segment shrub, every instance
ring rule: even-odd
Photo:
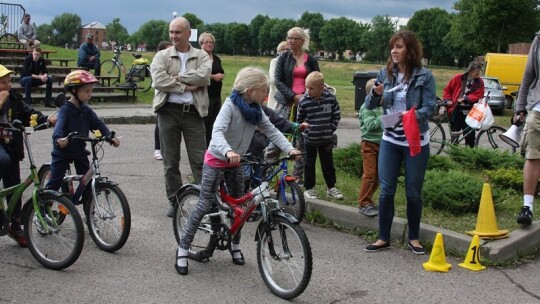
[[[494,149],[470,148],[458,145],[448,145],[448,149],[447,152],[450,158],[459,164],[462,164],[464,168],[471,170],[477,169],[482,170],[486,169],[491,170],[502,168],[522,168],[525,160],[517,154],[511,154],[506,151],[502,151]]]
[[[333,154],[334,164],[336,170],[340,170],[351,175],[361,178],[363,171],[363,161],[361,151],[361,147],[359,143],[354,143],[345,148],[340,148],[335,150]]]
[[[455,170],[459,169],[459,168],[458,164],[457,164],[448,157],[440,155],[431,155],[428,163],[427,170],[431,170],[438,169],[436,170],[446,171],[454,169]]]
[[[503,188],[507,189],[509,188],[518,191],[522,191],[523,187],[523,172],[521,167],[519,168],[502,168],[495,170],[489,170],[485,171],[485,173],[489,179],[491,183],[495,184]]]
[[[483,179],[466,171],[452,170],[447,171],[437,170],[426,171],[424,184],[422,192],[423,203],[430,206],[434,209],[447,211],[455,215],[460,215],[469,212],[477,212],[479,206],[483,185]]]

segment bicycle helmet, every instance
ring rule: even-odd
[[[75,88],[88,84],[92,84],[98,82],[97,78],[89,72],[85,70],[77,70],[72,72],[67,75],[64,81],[64,88],[66,91],[70,91]]]

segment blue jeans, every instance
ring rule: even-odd
[[[52,92],[52,77],[48,75],[47,81],[46,83],[42,81],[39,79],[34,79],[30,76],[25,76],[27,77],[22,77],[20,81],[21,86],[25,89],[25,99],[28,104],[32,103],[31,102],[31,93],[32,87],[35,87],[40,86],[46,84],[45,103],[51,102]]]
[[[422,146],[421,153],[413,157],[410,156],[410,151],[409,147],[401,146],[382,140],[380,146],[378,162],[378,171],[380,184],[379,213],[379,239],[386,242],[390,241],[390,233],[394,215],[394,198],[396,191],[399,172],[402,163],[404,164],[405,178],[405,186],[407,205],[408,236],[409,240],[418,240],[421,216],[423,204],[421,197],[421,193],[428,161],[430,156],[429,145]]]

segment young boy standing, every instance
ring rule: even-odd
[[[373,196],[378,187],[378,157],[380,144],[382,137],[381,117],[383,113],[382,108],[378,107],[371,110],[367,109],[366,102],[360,107],[359,116],[360,128],[362,135],[361,149],[363,164],[363,171],[359,199],[359,212],[369,217],[373,217],[378,215],[378,210],[373,201]],[[370,79],[366,85],[366,93],[370,93],[376,79]]]
[[[336,181],[336,176],[332,153],[333,147],[333,134],[336,130],[339,122],[341,118],[339,105],[335,96],[325,89],[323,74],[315,70],[307,76],[305,87],[306,91],[299,103],[297,117],[297,122],[302,124],[304,129],[303,133],[305,144],[305,161],[304,186],[306,189],[304,195],[306,199],[318,199],[314,189],[316,182],[315,170],[317,153],[319,156],[324,178],[327,186],[327,196],[332,198],[343,199],[341,192],[335,187]]]

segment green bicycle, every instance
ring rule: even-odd
[[[30,174],[23,182],[17,185],[0,190],[0,237],[7,234],[10,220],[17,202],[22,196],[25,190],[33,184],[32,196],[24,204],[22,209],[21,222],[24,226],[24,230],[30,252],[38,262],[49,269],[60,270],[71,266],[78,258],[82,251],[84,243],[84,229],[82,220],[76,208],[68,198],[55,191],[42,189],[39,180],[31,149],[29,137],[34,131],[47,128],[47,123],[32,127],[25,127],[20,120],[16,120],[11,123],[0,123],[0,128],[12,132],[21,132],[30,165]],[[6,206],[5,199],[7,195],[12,195]]]

